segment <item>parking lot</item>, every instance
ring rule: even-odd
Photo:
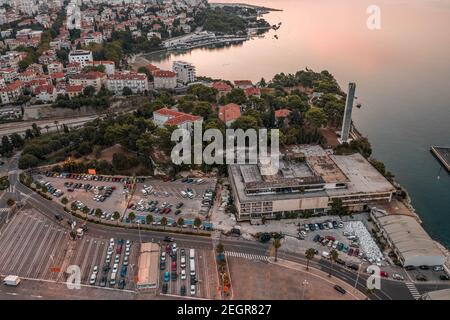
[[[180,247],[173,248],[174,243],[170,244],[163,244],[161,248],[160,261],[160,282],[159,293],[164,295],[179,296],[184,296],[193,298],[214,299],[219,299],[217,274],[213,251],[209,250],[202,250]]]
[[[34,176],[34,180],[42,185],[46,184],[47,189],[52,188],[48,191],[60,199],[67,198],[70,204],[78,200],[78,210],[87,205],[90,214],[95,214],[94,210],[98,208],[102,210],[102,218],[113,220],[113,213],[118,211],[122,220],[126,222],[130,211],[135,214],[136,219],[144,223],[147,215],[152,214],[156,225],[163,215],[172,223],[182,216],[188,227],[196,217],[204,218],[208,211],[213,199],[213,193],[216,183],[216,179],[191,179],[187,181],[180,179],[173,181],[166,181],[155,179],[140,179],[136,184],[134,193],[131,189],[131,178],[107,177],[97,180],[91,175],[74,175],[47,173],[42,173]]]
[[[0,273],[17,275],[23,278],[57,281],[65,281],[67,276],[65,272],[70,265],[75,265],[79,267],[81,272],[81,284],[99,286],[109,244],[109,239],[94,238],[86,234],[80,239],[74,241],[70,239],[68,230],[61,224],[44,217],[32,209],[24,209],[12,217],[9,222],[0,229]],[[124,289],[134,289],[133,278],[133,268],[136,263],[138,251],[137,244],[131,242],[131,246]],[[98,274],[93,284],[89,281],[96,265],[98,269]],[[112,270],[108,272],[108,282],[106,286],[118,288],[118,284],[111,286],[109,281]],[[123,251],[118,264],[121,266],[125,255]],[[117,276],[117,284],[120,276]]]

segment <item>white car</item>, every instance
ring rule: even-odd
[[[162,252],[161,255],[161,259],[159,260],[164,261],[166,260],[166,252]]]
[[[300,233],[303,237],[307,237],[305,236],[307,235],[305,231],[301,230]]]
[[[196,287],[195,285],[191,285],[190,288],[190,295],[193,296],[196,294]]]
[[[131,245],[131,241],[129,239],[128,241],[127,239],[126,244],[127,247]]]
[[[113,246],[114,244],[114,238],[111,238],[110,241],[110,246]]]
[[[113,266],[112,273],[117,273],[118,268],[118,264],[116,262]]]
[[[404,277],[397,273],[394,273],[392,276],[393,279],[398,280],[404,280]]]
[[[181,275],[180,275],[182,280],[185,280],[186,278],[186,270],[184,269],[181,270]]]
[[[112,255],[113,251],[113,247],[111,246],[109,246],[107,251],[107,255]]]
[[[93,274],[97,275],[98,273],[98,266],[94,266],[93,270]]]
[[[120,255],[118,254],[116,254],[114,261],[115,263],[119,263],[120,259]]]
[[[339,228],[343,228],[344,226],[345,225],[341,222],[339,222],[338,225]]]
[[[130,249],[128,246],[125,251],[125,256],[129,256],[130,254]]]
[[[97,274],[95,273],[93,273],[90,278],[90,282],[89,280],[90,285],[94,285],[96,281]]]
[[[172,251],[174,254],[177,250],[177,245],[178,244],[174,243],[172,245]]]
[[[106,256],[105,263],[109,264],[111,261],[111,255],[109,254]]]

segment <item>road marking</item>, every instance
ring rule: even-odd
[[[230,251],[226,251],[225,254],[227,256],[242,258],[250,260],[257,260],[268,261],[269,257],[264,255],[251,254],[247,253],[238,252]]]
[[[414,283],[408,282],[407,281],[406,285],[411,294],[415,300],[416,300],[421,297],[421,295],[418,291]]]

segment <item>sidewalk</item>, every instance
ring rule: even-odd
[[[302,272],[309,275],[320,279],[328,283],[333,286],[336,284],[340,286],[346,290],[348,294],[352,296],[356,300],[366,300],[367,296],[347,283],[335,277],[328,277],[328,273],[322,271],[310,266],[308,271],[306,270],[306,266],[295,262],[283,259],[278,258],[276,263],[272,257],[268,259],[270,263],[278,265],[287,268]]]

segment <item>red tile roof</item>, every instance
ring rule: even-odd
[[[67,93],[79,93],[83,91],[83,86],[81,85],[67,85],[65,89]]]
[[[240,106],[236,104],[232,103],[231,103],[224,106],[220,106],[219,109],[219,119],[220,119],[225,122],[232,121],[238,119],[241,115],[241,113]]]
[[[284,118],[288,117],[291,112],[289,109],[280,109],[275,111],[275,117],[278,118]]]
[[[47,92],[48,94],[52,94],[54,90],[54,86],[52,85],[50,85],[46,84],[48,85],[44,85],[38,86],[35,90],[35,94],[39,94],[43,92]]]
[[[50,76],[54,79],[61,79],[65,77],[65,74],[62,72],[56,72],[58,73],[54,73]]]
[[[92,72],[76,74],[71,78],[76,79],[83,79],[92,80],[104,77],[105,75],[106,74],[101,72],[95,71],[90,71]]]
[[[241,85],[248,86],[253,86],[252,82],[249,80],[238,80],[234,81],[234,84],[238,86],[243,86]]]
[[[202,117],[188,114],[170,109],[166,108],[162,108],[153,112],[161,115],[169,117],[169,120],[164,124],[169,125],[179,125],[185,122],[192,122],[197,121],[202,119]]]
[[[171,71],[167,71],[160,70],[156,71],[153,74],[154,77],[158,77],[169,78],[176,77],[176,73]]]
[[[218,90],[219,91],[231,91],[232,89],[232,87],[226,83],[221,81],[217,82],[214,82],[212,86],[214,88]]]
[[[244,90],[246,95],[249,96],[260,96],[261,94],[261,92],[259,88],[258,88],[250,87],[252,88],[247,88]]]
[[[112,75],[109,78],[109,79],[114,80],[146,80],[147,78],[147,76],[145,74],[133,72],[119,72]]]

